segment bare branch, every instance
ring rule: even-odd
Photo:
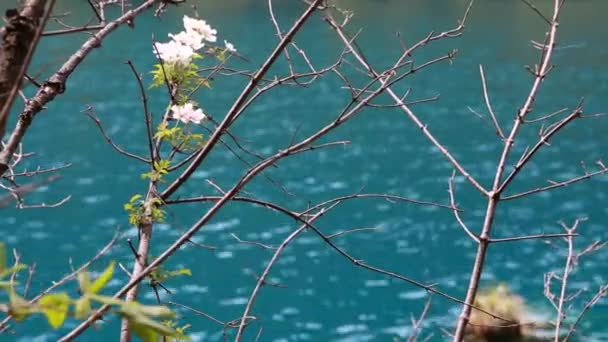
[[[150,158],[151,161],[157,161],[156,150],[154,146],[153,119],[148,107],[148,98],[146,94],[141,75],[138,73],[133,64],[129,59],[126,63],[128,64],[137,82],[142,102],[147,132],[147,139],[149,148]]]
[[[21,85],[22,80],[32,59],[34,51],[38,43],[42,31],[55,3],[55,0],[50,0],[47,7],[47,0],[25,0],[20,11],[14,10],[7,10],[7,16],[8,22],[2,33],[2,44],[0,47],[0,140],[4,135],[8,116],[14,100],[18,93]],[[6,170],[2,170],[1,175]]]
[[[567,186],[596,176],[604,174],[608,172],[608,167],[603,166],[602,169],[592,172],[576,177],[560,182],[556,182],[550,181],[551,185],[540,187],[526,191],[507,196],[501,197],[501,200],[511,200],[519,198],[533,194],[547,191]]]
[[[486,81],[484,73],[483,66],[479,65],[480,76],[482,83],[483,94],[486,106],[489,114],[494,124],[497,134],[503,139],[505,139],[505,136],[503,132],[497,119],[497,117],[492,108],[488,93]]]
[[[244,330],[247,318],[251,311],[254,302],[271,269],[283,251],[289,244],[294,239],[314,221],[325,214],[327,210],[320,210],[320,211],[308,219],[306,223],[302,225],[287,236],[284,240],[276,249],[272,257],[266,266],[261,276],[259,277],[255,287],[251,294],[246,306],[243,312],[238,329],[235,339],[235,341],[240,341]],[[337,205],[336,203],[329,210]]]
[[[567,285],[569,276],[572,272],[576,259],[574,248],[574,241],[572,236],[565,238],[568,244],[567,255],[564,270],[561,276],[561,287],[557,305],[557,318],[555,324],[555,342],[559,341],[561,326],[563,320],[566,316],[564,309],[564,305],[566,298]],[[563,227],[568,234],[573,234],[577,231],[578,226],[581,221],[577,219],[571,227],[567,227],[564,223]]]
[[[480,242],[479,237],[469,229],[462,219],[458,210],[456,210],[457,206],[455,200],[454,188],[455,170],[449,180],[449,186],[448,190],[450,198],[450,203],[453,210],[454,215],[458,223],[471,239],[478,243]]]
[[[596,293],[585,305],[577,317],[574,321],[570,326],[565,336],[561,341],[566,342],[570,340],[570,336],[575,332],[578,325],[581,321],[584,315],[596,304],[602,299],[605,298],[608,292],[608,284],[607,284],[600,287]]]
[[[5,148],[0,153],[0,175],[3,175],[7,170],[14,153],[24,136],[36,114],[42,110],[46,104],[50,102],[58,95],[64,92],[68,78],[89,53],[99,45],[104,38],[116,29],[155,4],[158,0],[146,0],[137,7],[131,10],[115,20],[109,23],[85,42],[63,65],[58,71],[49,78],[37,92],[35,96],[30,100],[21,114]]]
[[[340,231],[338,232],[327,236],[328,239],[332,239],[338,237],[354,233],[364,231],[375,231],[379,230],[379,228],[371,227],[367,228],[358,228]]]
[[[527,97],[516,115],[514,123],[508,136],[504,141],[503,149],[496,167],[496,171],[491,190],[487,192],[488,202],[487,201],[486,211],[480,235],[480,240],[469,281],[465,303],[470,304],[474,303],[484,266],[498,203],[501,199],[501,194],[504,188],[502,180],[505,167],[516,137],[526,116],[532,111],[532,106],[535,101],[537,94],[544,79],[552,68],[551,60],[555,46],[558,26],[558,19],[561,7],[560,0],[554,0],[554,5],[553,16],[546,39],[546,48],[543,49],[540,56],[540,61],[537,68],[534,72],[534,81]],[[453,342],[458,342],[462,341],[465,335],[466,326],[469,322],[471,311],[471,307],[465,304],[462,308],[453,338]]]
[[[551,137],[575,119],[579,117],[582,113],[582,104],[579,104],[575,110],[569,115],[555,124],[548,128],[546,132],[541,134],[539,141],[519,159],[518,163],[514,167],[512,171],[501,184],[498,190],[500,192],[507,187],[509,183],[513,180],[526,163],[531,160],[535,153],[539,151],[542,146],[546,145]]]
[[[477,180],[469,174],[450,152],[438,141],[428,128],[401,99],[389,86],[386,91],[391,97],[424,134],[454,166],[473,186],[483,194],[487,194],[487,190],[477,182]],[[351,52],[360,64],[384,86],[388,82],[379,77],[380,76],[371,66],[350,40],[340,25],[335,21],[331,15],[326,15],[326,20],[336,31],[344,43],[350,48]],[[426,39],[422,40],[410,48],[402,54],[402,58],[409,56],[413,51],[429,42],[442,39],[448,37],[456,37],[460,35],[463,29],[466,18],[472,5],[472,0],[460,24],[455,29],[447,31],[437,35],[430,34]]]
[[[315,10],[317,5],[323,0],[314,0],[311,4],[293,25],[269,56],[250,81],[234,103],[214,133],[209,139],[202,150],[196,156],[191,163],[181,175],[162,192],[161,197],[164,201],[175,192],[180,185],[187,180],[198,167],[209,153],[225,130],[232,124],[234,117],[245,103],[252,92],[276,60],[303,25],[310,17]]]
[[[236,239],[239,243],[249,244],[258,246],[264,249],[271,250],[276,250],[277,248],[257,242],[253,241],[248,241],[240,239],[236,234],[232,233],[231,232],[231,236]]]
[[[421,331],[421,326],[430,308],[432,299],[432,296],[429,295],[427,300],[426,301],[422,311],[418,319],[414,319],[412,316],[412,332],[409,337],[408,336],[407,342],[416,342]]]
[[[495,238],[489,239],[488,243],[494,243],[515,242],[525,240],[549,239],[552,238],[568,238],[577,236],[579,234],[564,233],[566,234],[544,234],[530,235],[514,237],[506,238]]]
[[[530,2],[530,0],[522,0],[522,1],[544,20],[548,25],[550,25],[552,24],[550,20],[543,14],[540,11],[535,5]]]
[[[152,161],[136,154],[127,151],[122,148],[113,142],[113,141],[110,137],[106,132],[101,123],[100,119],[95,115],[94,110],[91,106],[87,106],[83,111],[96,125],[110,146],[119,153],[125,156],[129,157],[148,164],[152,164]]]
[[[26,194],[34,191],[56,180],[62,176],[58,175],[51,175],[44,180],[30,183],[25,185],[18,186],[13,189],[7,189],[11,192],[4,196],[0,197],[0,208],[4,207],[8,205],[16,199],[19,203],[21,201],[21,197]],[[70,196],[61,201],[64,202],[69,200]]]
[[[208,314],[201,311],[195,309],[189,306],[182,304],[170,301],[169,300],[168,304],[183,308],[196,314],[197,315],[204,317],[214,322],[223,326],[224,326],[228,323],[226,323]]]

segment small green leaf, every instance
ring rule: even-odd
[[[186,340],[190,340],[189,339],[186,335],[186,330],[190,328],[191,326],[190,324],[186,324],[180,327],[179,327],[177,322],[172,320],[164,320],[166,321],[162,321],[162,324],[172,329],[173,329],[182,336],[173,337],[169,337],[168,336],[167,341],[173,342],[177,342]]]
[[[77,300],[74,304],[74,318],[78,319],[82,319],[86,318],[90,314],[91,310],[90,300],[89,300],[88,296],[83,296],[83,297]]]
[[[4,271],[0,272],[0,279],[4,278],[7,276],[20,271],[28,267],[24,264],[18,264],[14,266],[7,269],[4,269]]]
[[[125,315],[129,317],[136,318],[142,318],[142,316],[148,316],[164,318],[171,318],[175,316],[175,313],[171,311],[168,307],[164,306],[156,305],[142,305],[136,302],[121,302],[120,312]]]
[[[91,285],[89,273],[85,271],[78,273],[78,279],[80,290],[84,293],[88,293]]]
[[[153,320],[150,316],[161,317],[173,317],[174,313],[166,307],[160,306],[146,306],[135,303],[129,302],[123,304],[121,308],[118,312],[129,321],[130,325],[133,325],[148,328],[164,336],[178,336],[183,336],[173,329],[157,321]]]
[[[105,296],[94,294],[89,294],[90,299],[103,304],[109,305],[124,306],[125,302],[119,299],[114,298],[109,296]]]
[[[111,279],[113,274],[115,263],[116,262],[111,262],[110,264],[98,278],[93,282],[89,288],[89,292],[93,293],[97,293],[104,288]]]
[[[147,173],[143,173],[140,175],[141,179],[146,180],[144,179],[149,179],[153,180],[155,173],[153,172],[145,172]],[[125,210],[129,210],[130,208],[125,205]],[[129,205],[130,207],[130,204]]]
[[[9,293],[9,311],[10,315],[14,317],[16,321],[21,321],[33,312],[31,304],[11,290]]]
[[[133,302],[122,302],[118,311],[118,314],[129,320],[129,325],[133,331],[145,341],[152,341],[156,342],[159,334],[163,336],[176,337],[182,339],[186,339],[188,338],[171,327],[152,319],[152,317],[161,318],[170,318],[176,315],[168,308],[164,306],[149,306],[143,305]]]
[[[3,272],[6,268],[7,267],[6,260],[6,247],[4,243],[2,242],[0,242],[0,272]]]
[[[159,338],[158,333],[154,330],[153,329],[142,324],[132,323],[130,323],[129,326],[132,332],[136,335],[144,342],[158,342]]]
[[[177,270],[169,271],[166,276],[168,278],[176,276],[183,275],[192,276],[192,274],[191,270],[186,268],[182,268]]]
[[[63,323],[67,316],[69,305],[71,300],[69,296],[65,293],[58,293],[54,294],[50,294],[46,295],[40,299],[38,303],[42,312],[46,317],[50,325],[55,329],[59,328]]]
[[[144,326],[164,336],[182,336],[178,332],[144,315],[140,315],[131,318],[127,317],[127,319],[132,320],[133,323]]]
[[[133,225],[138,225],[142,218],[143,208],[140,200],[143,196],[139,194],[136,194],[130,198],[129,202],[125,203],[124,206],[125,211],[127,211],[128,215],[129,223]]]
[[[162,282],[166,281],[166,280],[176,276],[191,276],[192,274],[191,270],[186,268],[168,271],[161,268],[158,268],[151,272],[150,277],[153,281],[158,282]]]
[[[138,305],[136,311],[147,316],[157,317],[164,318],[170,318],[175,316],[175,313],[171,311],[168,307],[164,306],[156,305]]]
[[[133,203],[143,197],[141,196],[143,195],[137,194],[133,196],[132,196],[129,201],[131,203]]]

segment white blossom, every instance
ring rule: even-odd
[[[171,107],[172,114],[172,118],[181,121],[185,123],[193,122],[194,123],[199,124],[207,118],[206,116],[200,108],[195,110],[192,103],[188,102],[181,106],[175,105]]]
[[[201,36],[205,40],[211,42],[216,42],[217,38],[217,30],[214,29],[203,20],[187,17],[189,16],[184,16],[183,19],[184,26],[187,32],[195,33]]]
[[[237,50],[232,43],[228,42],[229,41],[224,40],[225,47],[228,52],[233,53],[237,52]]]
[[[203,37],[195,32],[190,31],[183,31],[177,34],[168,34],[175,42],[188,47],[195,51],[200,49],[204,46]]]
[[[163,60],[163,62],[168,63],[172,63],[177,64],[186,65],[190,63],[195,53],[193,49],[189,46],[183,45],[172,40],[166,43],[155,43],[155,52],[159,58]]]

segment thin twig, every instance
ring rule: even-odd
[[[482,83],[483,94],[486,106],[489,114],[494,124],[497,134],[503,139],[505,139],[505,136],[503,132],[497,119],[497,117],[492,108],[488,93],[487,86],[483,67],[480,63],[479,67],[480,75]]]
[[[449,184],[448,191],[450,199],[450,204],[453,209],[454,216],[461,227],[471,239],[478,243],[480,242],[479,237],[469,229],[462,219],[458,210],[456,210],[457,206],[455,200],[454,188],[455,170],[451,176],[448,183]]]

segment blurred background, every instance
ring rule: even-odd
[[[139,177],[146,167],[115,153],[81,110],[91,105],[116,143],[133,152],[146,152],[145,135],[137,85],[124,61],[131,60],[149,83],[154,57],[150,44],[182,29],[181,16],[195,13],[191,6],[170,7],[160,20],[149,11],[135,20],[135,28],[120,28],[92,53],[69,79],[66,92],[39,114],[24,142],[25,150],[37,153],[24,166],[55,166],[72,163],[61,179],[27,197],[28,203],[53,202],[71,194],[71,201],[56,209],[3,209],[0,219],[0,238],[22,254],[22,262],[38,264],[31,293],[44,288],[69,270],[70,258],[76,265],[87,260],[112,237],[118,226],[135,238],[122,206],[133,194],[145,192],[146,183]],[[417,52],[414,58],[417,64],[458,49],[454,63],[432,66],[397,85],[398,90],[412,89],[411,99],[440,95],[439,101],[413,107],[434,133],[481,183],[490,184],[502,144],[486,123],[469,112],[468,107],[485,114],[478,65],[484,65],[493,107],[506,131],[531,87],[532,76],[524,67],[538,63],[538,54],[529,41],[543,41],[547,25],[521,1],[484,0],[475,3],[462,37],[439,42]],[[259,318],[245,338],[253,341],[258,328],[263,326],[262,341],[386,341],[406,337],[412,330],[411,315],[418,315],[427,299],[424,290],[354,267],[308,231],[286,250],[269,279],[287,288],[264,287],[252,313]],[[348,139],[348,146],[306,153],[283,161],[267,173],[295,195],[285,194],[261,176],[245,189],[254,195],[301,210],[309,204],[360,191],[400,195],[422,200],[448,203],[447,187],[452,167],[398,109],[368,109],[327,137],[326,141]],[[317,222],[326,234],[353,228],[376,227],[380,229],[341,237],[338,244],[368,263],[430,284],[463,299],[476,249],[447,210],[367,199],[345,203]],[[168,262],[169,267],[190,267],[193,276],[171,279],[165,284],[173,293],[163,293],[163,299],[183,303],[227,322],[239,317],[257,280],[250,273],[260,274],[272,252],[238,242],[230,234],[275,246],[298,225],[280,214],[241,203],[230,203],[194,240],[218,247],[213,251],[187,246]],[[533,116],[538,117],[564,107],[573,108],[584,96],[586,113],[608,112],[608,31],[604,26],[608,2],[601,0],[571,0],[564,5],[554,62],[555,68],[541,88]],[[348,27],[352,34],[362,29],[358,42],[376,69],[390,66],[401,53],[401,42],[412,44],[430,33],[454,28],[469,2],[462,0],[340,0],[335,4],[355,13]],[[254,104],[232,130],[252,150],[268,155],[288,145],[298,126],[300,138],[331,121],[351,97],[336,77],[329,74],[307,88],[279,87]],[[604,177],[500,205],[494,232],[496,237],[563,232],[557,221],[572,223],[576,218],[587,217],[576,243],[579,248],[606,238],[608,178]],[[482,285],[506,283],[540,315],[553,318],[554,310],[543,294],[543,273],[562,270],[567,246],[559,239],[550,244],[538,240],[491,246]],[[608,121],[601,119],[579,120],[558,134],[550,146],[542,150],[513,184],[513,193],[582,174],[581,160],[591,169],[595,161],[606,157]],[[218,42],[230,41],[248,61],[233,60],[234,67],[255,71],[277,42],[265,1],[255,0],[188,1],[218,32]],[[206,178],[227,189],[247,168],[230,152],[220,147],[211,156],[179,195],[215,195]],[[335,33],[317,15],[295,39],[318,68],[334,63],[343,48]],[[41,80],[54,73],[88,36],[80,33],[67,36],[44,38],[37,50],[30,72]],[[608,249],[583,258],[570,283],[570,291],[584,290],[571,307],[574,316],[607,278]],[[247,81],[242,77],[219,77],[196,97],[204,111],[221,119]],[[153,254],[161,252],[209,207],[198,203],[170,210],[168,220],[154,231]],[[460,306],[435,296],[423,326],[432,341],[444,340],[440,328],[453,328]],[[457,178],[456,194],[468,225],[477,232],[482,222],[486,202],[463,179]],[[608,307],[604,300],[585,316],[577,339],[587,341],[608,341]],[[67,330],[51,331],[42,317],[14,326],[15,335],[0,335],[2,341],[52,341]],[[182,311],[181,324],[190,323],[192,340],[223,341],[221,325]],[[59,0],[55,13],[68,15],[61,20],[74,25],[86,23],[91,18],[87,1]],[[299,1],[274,0],[275,15],[285,30],[305,7]],[[118,338],[118,321],[110,319],[84,335],[85,341],[103,341]],[[525,126],[515,147],[514,159],[535,140],[540,125]],[[116,260],[131,266],[132,254],[123,238],[104,261]],[[163,88],[149,91],[151,109],[158,119],[168,101]],[[127,277],[118,271],[111,290],[118,289]],[[141,291],[143,302],[155,302],[152,289]],[[549,14],[552,1],[538,0],[539,8]],[[272,71],[286,71],[284,61]],[[16,102],[14,119],[23,102]],[[3,1],[0,10],[16,1]]]

